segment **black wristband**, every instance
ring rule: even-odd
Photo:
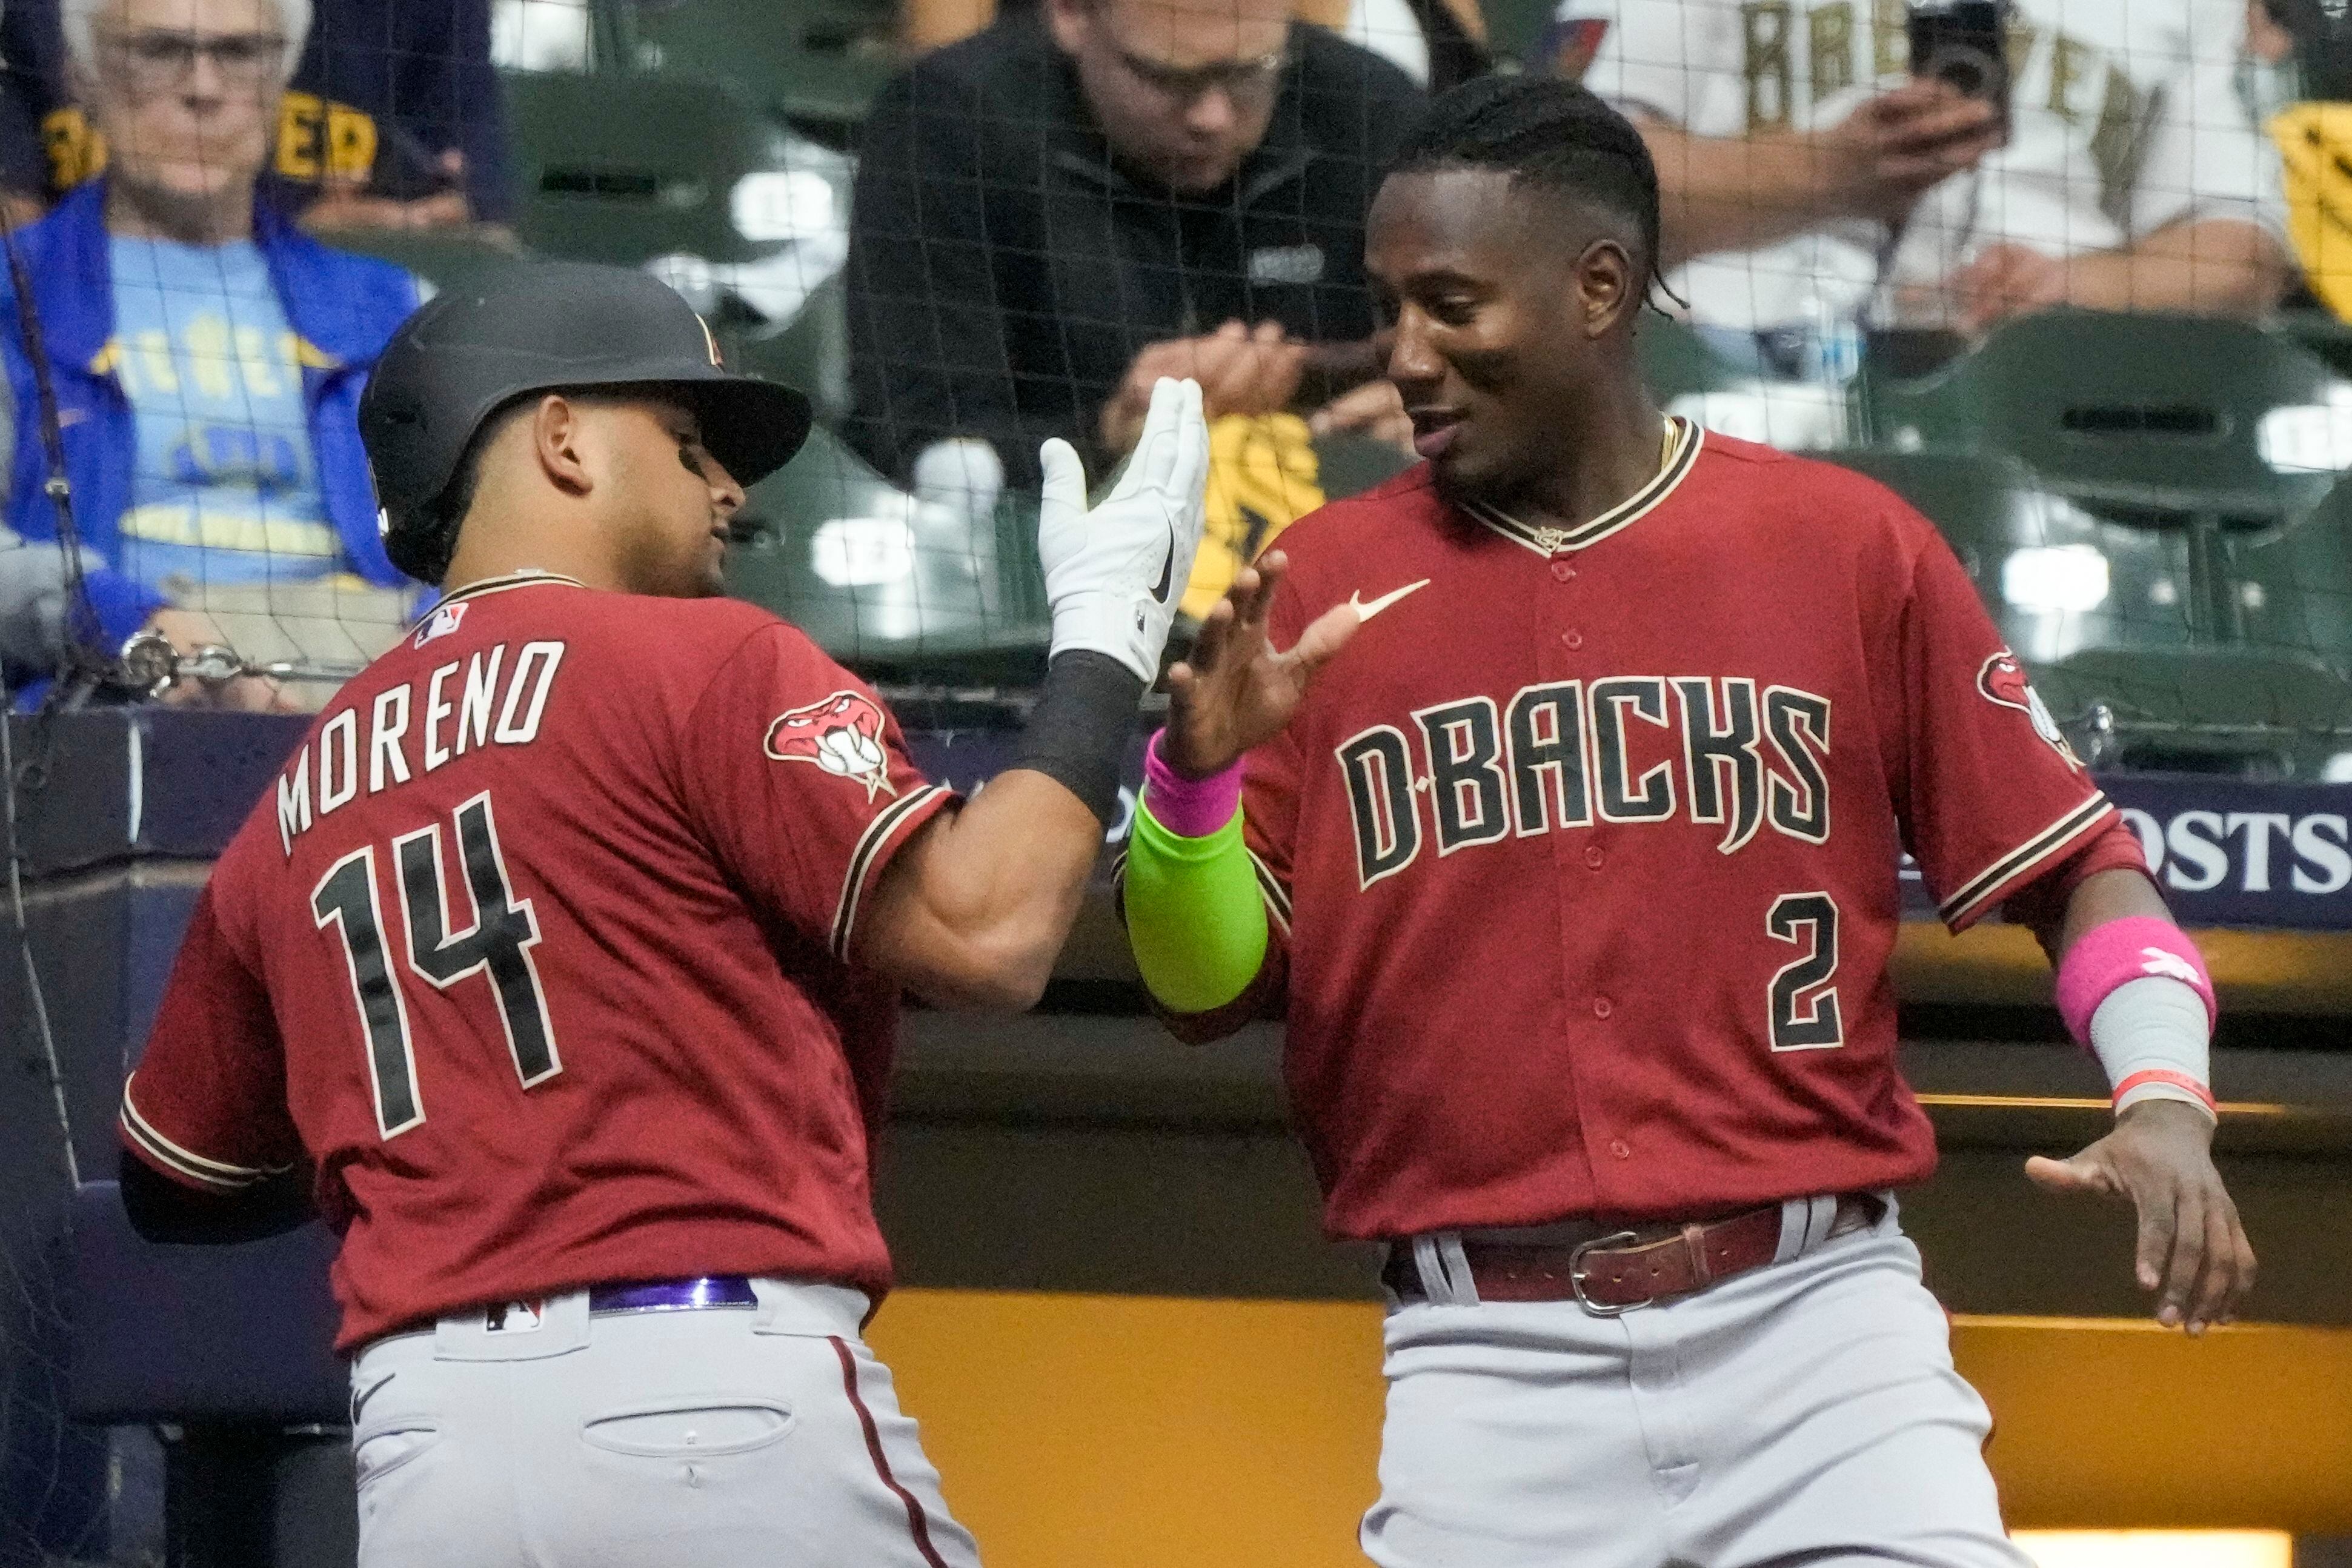
[[[1051,659],[1040,696],[1022,737],[1013,766],[1041,772],[1066,786],[1106,826],[1117,818],[1121,763],[1145,685],[1120,661],[1093,650],[1062,652]]]

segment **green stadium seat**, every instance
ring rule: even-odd
[[[1337,500],[1374,489],[1417,461],[1391,446],[1350,431],[1318,437],[1312,443],[1318,460],[1318,482],[1327,500]]]
[[[402,266],[438,291],[467,287],[493,279],[499,271],[527,263],[529,258],[510,247],[488,243],[476,237],[415,230],[340,230],[328,237],[337,248],[375,257]]]
[[[1483,0],[1480,8],[1488,27],[1488,47],[1495,60],[1531,68],[1532,58],[1549,28],[1557,10],[1557,0]]]
[[[2245,643],[2262,648],[2313,654],[2340,670],[2352,671],[2352,479],[2338,484],[2312,513],[2271,534],[2236,542],[2231,566],[2232,592]]]
[[[973,550],[956,524],[926,511],[820,425],[795,459],[751,490],[738,530],[750,540],[730,553],[729,592],[790,619],[842,661],[877,679],[913,678],[928,683],[1020,681],[1040,676],[1051,629],[1035,548],[1037,499],[1009,492],[999,500],[986,548]],[[1383,482],[1410,463],[1393,448],[1350,435],[1316,442],[1326,495],[1336,499]]]
[[[2338,374],[2352,378],[2352,324],[2346,323],[2324,310],[2305,309],[2284,311],[2270,323],[2270,331],[2318,357]]]
[[[1641,373],[1654,399],[1663,406],[1682,396],[1729,390],[1747,379],[1724,363],[1694,330],[1682,321],[1653,313],[1644,315],[1636,329],[1635,342]]]
[[[2263,417],[2277,407],[2326,404],[2330,375],[2325,363],[2304,348],[2245,323],[2206,318],[2056,310],[2023,317],[1996,331],[1979,349],[1935,374],[1906,384],[1875,377],[1866,388],[1867,417],[1873,445],[2001,452],[2020,458],[2047,486],[2108,514],[2152,521],[2186,514],[2233,526],[2273,524],[2310,508],[2331,482],[2333,475],[2273,468],[2261,452]]]
[[[663,7],[640,6],[634,29],[640,62],[727,80],[762,111],[819,133],[862,123],[872,98],[900,65],[891,49],[895,16],[888,3],[863,5],[830,0],[779,5],[772,0],[684,0]]]
[[[2352,489],[2344,496],[2341,524],[2333,505],[2225,563],[2207,543],[2216,536],[2189,526],[2140,527],[2102,518],[2044,489],[2013,457],[1871,450],[1823,455],[1882,481],[1935,522],[1951,543],[2011,646],[2032,666],[2038,690],[2078,747],[2098,764],[2273,777],[2314,777],[2343,743],[2331,732],[2352,723],[2352,687],[2345,678],[2352,631]],[[2333,600],[2307,592],[2305,584],[2336,584]],[[2336,637],[2335,665],[2311,649]]]
[[[845,291],[843,279],[837,274],[816,289],[784,330],[762,340],[731,335],[725,346],[730,365],[796,387],[811,397],[821,419],[838,419],[847,409],[847,331]]]
[[[2352,723],[2352,683],[2314,657],[2242,647],[2189,647],[2168,649],[2096,649],[2034,669],[2035,683],[2049,707],[2095,763],[2147,771],[2218,773],[2256,777],[2316,778],[2345,745],[2342,734]]]
[[[781,132],[769,124],[723,79],[663,73],[509,73],[504,77],[513,129],[520,237],[533,250],[561,258],[636,266],[655,258],[686,252],[719,263],[750,261],[776,248],[744,239],[734,226],[730,196],[744,174],[782,166]]]
[[[927,512],[843,445],[833,432],[820,426],[793,462],[752,489],[741,521],[757,538],[730,553],[730,593],[789,618],[843,662],[878,679],[918,675],[928,683],[1033,679],[1041,674],[1050,631],[1034,545],[1037,510],[1034,498],[1005,497],[982,547],[974,549],[960,526],[938,512]]]
[[[1828,452],[1820,456],[1883,482],[1938,526],[2016,651],[2037,668],[2086,648],[2160,648],[2185,646],[2204,634],[2210,594],[2200,595],[2188,531],[2128,527],[2098,518],[2038,485],[2024,465],[2008,457],[1871,449]]]

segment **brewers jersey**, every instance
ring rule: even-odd
[[[1287,1089],[1339,1237],[1381,1237],[1593,1214],[1654,1219],[1921,1180],[1934,1166],[1932,1131],[1895,1068],[1895,1000],[1888,977],[1906,848],[1955,930],[2053,871],[2144,865],[2136,840],[2070,750],[1984,612],[1958,562],[1926,521],[1871,479],[1676,423],[1665,467],[1626,502],[1575,529],[1538,528],[1496,510],[1458,510],[1437,496],[1426,465],[1299,522],[1283,542],[1292,564],[1270,617],[1276,647],[1337,604],[1370,612],[1352,643],[1323,668],[1286,732],[1247,759],[1245,829],[1271,913],[1273,980],[1286,966]]]
[[[875,695],[783,622],[740,603],[627,597],[544,575],[485,582],[456,593],[330,704],[225,853],[200,899],[146,1052],[123,1094],[121,1133],[136,1156],[190,1186],[229,1191],[299,1166],[343,1244],[334,1271],[345,1347],[467,1305],[532,1298],[586,1284],[719,1274],[792,1277],[885,1289],[888,1259],[870,1211],[871,1134],[882,1109],[895,1033],[896,987],[847,963],[861,906],[894,852],[953,797],[919,778]]]
[[[2235,0],[2013,0],[2007,36],[2011,132],[2008,144],[1928,192],[1913,210],[1884,267],[1894,295],[1885,307],[1905,320],[1930,320],[1943,282],[1987,244],[2006,239],[2058,257],[2121,247],[2182,219],[2233,218],[2279,228],[2277,159],[2236,98],[2232,82],[2246,7]],[[1698,136],[1737,138],[1766,131],[1822,131],[1836,124],[1865,99],[1910,77],[1905,5],[1885,0],[1560,0],[1559,16],[1587,24],[1566,33],[1593,48],[1584,84],[1630,112],[1645,112]],[[1718,254],[1687,264],[1674,280],[1701,324],[1734,328],[1808,327],[1856,313],[1880,279],[1880,251],[1891,238],[1882,224],[1849,219],[1751,252]]]

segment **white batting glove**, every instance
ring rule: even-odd
[[[1158,381],[1134,455],[1113,493],[1090,511],[1086,507],[1087,485],[1081,459],[1068,443],[1054,438],[1040,447],[1044,480],[1039,546],[1053,625],[1051,654],[1085,648],[1110,656],[1149,683],[1155,679],[1177,605],[1185,592],[1204,525],[1209,438],[1197,382],[1163,378]]]

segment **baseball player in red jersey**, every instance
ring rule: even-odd
[[[1897,863],[1907,847],[1955,930],[2000,909],[2032,923],[2060,963],[2060,1002],[2116,1085],[2116,1128],[2073,1159],[2032,1163],[2042,1185],[2128,1198],[2140,1213],[2137,1271],[2168,1324],[2225,1321],[2252,1277],[2252,1257],[2210,1158],[2210,981],[2148,880],[2134,838],[2064,743],[1933,527],[1873,481],[1661,416],[1637,378],[1632,332],[1658,256],[1655,177],[1633,128],[1581,88],[1494,78],[1446,94],[1374,205],[1369,269],[1395,315],[1390,373],[1415,419],[1424,466],[1302,521],[1212,616],[1173,689],[1124,873],[1124,907],[1145,981],[1187,1037],[1210,1037],[1281,999],[1290,1102],[1323,1186],[1332,1234],[1386,1242],[1388,1426],[1363,1547],[1378,1564],[1618,1568],[1898,1563],[1927,1568],[2017,1568],[1982,1458],[1987,1410],[1952,1369],[1947,1323],[1897,1224],[1893,1191],[1931,1173],[1932,1129],[1896,1070]]]
[[[127,1202],[150,1235],[247,1234],[310,1198],[342,1239],[333,1275],[352,1369],[363,1566],[850,1564],[939,1568],[976,1559],[859,1329],[890,1280],[869,1188],[902,985],[940,1002],[1025,1007],[1044,985],[1116,805],[1118,756],[1198,537],[1206,444],[1196,386],[1165,382],[1128,479],[1090,513],[1074,453],[1049,447],[1042,540],[1055,646],[1019,763],[968,805],[919,776],[875,694],[774,616],[717,597],[725,531],[743,490],[797,447],[809,420],[798,394],[724,373],[699,320],[659,282],[622,269],[549,265],[475,293],[444,293],[401,330],[377,369],[361,416],[394,560],[446,593],[414,632],[331,701],[214,869],[121,1110]]]

